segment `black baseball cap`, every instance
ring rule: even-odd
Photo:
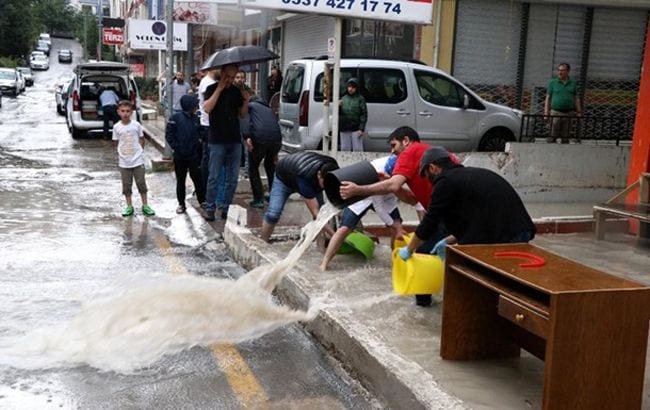
[[[450,154],[445,148],[438,146],[434,146],[426,151],[422,156],[420,161],[419,170],[419,175],[424,177],[425,171],[429,164],[434,163],[442,159],[450,158]]]

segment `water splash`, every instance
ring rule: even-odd
[[[182,276],[160,275],[119,295],[112,295],[87,304],[73,320],[58,327],[34,331],[0,348],[0,361],[8,365],[23,368],[46,368],[86,364],[102,370],[130,373],[153,364],[162,357],[196,346],[207,346],[213,343],[235,343],[261,336],[284,325],[299,321],[309,321],[316,317],[324,302],[312,303],[308,311],[295,310],[275,303],[270,292],[294,266],[327,222],[339,211],[329,204],[322,208],[317,218],[302,229],[300,238],[286,258],[275,264],[264,265],[252,270],[237,280],[204,278],[188,275]]]

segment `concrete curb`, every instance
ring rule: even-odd
[[[418,409],[466,409],[461,400],[441,390],[432,375],[424,371],[420,365],[397,354],[388,346],[378,338],[372,330],[361,326],[356,320],[353,327],[351,317],[345,307],[334,307],[323,309],[315,319],[304,326],[340,363],[373,394],[391,408]],[[232,204],[224,230],[224,238],[227,249],[238,263],[249,269],[265,263],[276,263],[284,257],[274,251],[273,247],[265,243],[245,227],[246,209]],[[275,290],[277,296],[285,303],[294,307],[306,309],[311,298],[309,293],[310,287],[303,279],[301,272],[304,268],[298,265],[281,283]]]

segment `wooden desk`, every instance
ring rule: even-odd
[[[450,360],[469,360],[519,356],[520,346],[545,361],[542,409],[641,409],[650,307],[650,288],[582,265],[528,244],[504,244],[500,245],[468,245],[447,247],[441,338],[441,357]],[[545,266],[534,268],[520,268],[521,259],[495,257],[495,252],[503,251],[525,252],[544,258]]]

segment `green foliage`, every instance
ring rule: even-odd
[[[89,7],[84,6],[81,12],[77,14],[74,20],[75,21],[74,25],[75,29],[74,32],[76,37],[78,38],[82,45],[86,58],[91,59],[97,58],[96,57],[97,44],[99,40],[98,27],[98,21],[96,16],[94,15]]]
[[[158,90],[159,84],[156,78],[146,78],[136,77],[135,80],[138,87],[139,92],[142,99],[157,100],[158,98]]]
[[[34,12],[34,8],[30,2],[25,0],[1,0],[0,5],[0,56],[18,57],[27,55],[31,48],[34,37],[34,20],[33,16]]]
[[[18,66],[18,62],[15,58],[9,57],[0,57],[0,67],[10,68],[14,68]]]

